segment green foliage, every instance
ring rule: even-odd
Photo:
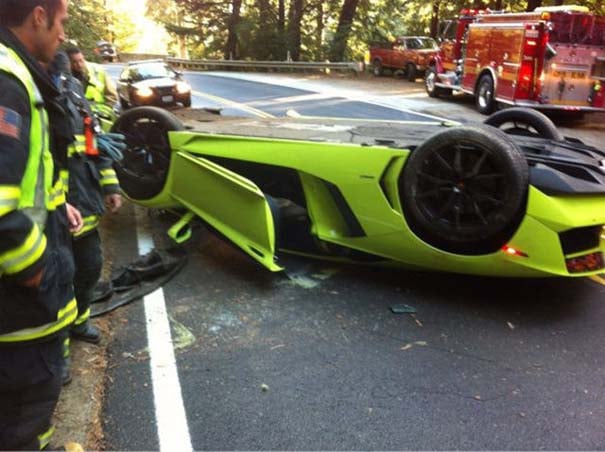
[[[78,2],[71,2],[69,12],[70,18],[66,25],[66,33],[68,42],[81,48],[86,57],[90,58],[94,58],[94,54],[93,50],[98,40],[104,39],[107,32],[107,25],[98,20],[99,16],[104,15],[102,0],[85,0]]]
[[[496,8],[500,6],[508,11],[525,11],[529,2],[547,6],[561,4],[560,0],[359,0],[351,23],[337,31],[346,0],[306,0],[296,2],[292,0],[281,0],[285,21],[280,21],[280,0],[242,0],[239,16],[233,16],[234,0],[147,0],[147,16],[164,26],[171,38],[170,53],[181,55],[185,45],[191,58],[228,58],[264,60],[284,60],[289,50],[294,56],[298,50],[300,61],[325,60],[346,37],[345,46],[338,51],[345,60],[362,60],[369,44],[391,40],[400,35],[429,35],[433,26],[440,20],[454,17],[464,7]],[[70,21],[67,26],[70,39],[75,40],[89,55],[97,40],[102,39],[115,42],[122,51],[130,51],[144,36],[140,35],[129,16],[117,6],[121,0],[82,0],[70,3]],[[596,13],[605,14],[605,3],[601,0],[563,0],[563,4],[578,4],[587,6]],[[300,27],[292,23],[294,4],[301,6]],[[230,24],[232,29],[231,42],[235,42],[235,52],[227,52]],[[107,2],[115,4],[110,10],[103,8]]]
[[[81,0],[77,2],[73,1],[69,3],[69,19],[66,25],[66,32],[69,43],[76,45],[80,48],[88,59],[95,59],[94,49],[97,41],[104,40],[113,43],[120,51],[129,52],[135,50],[138,40],[143,38],[133,22],[129,12],[116,5],[112,8],[105,7],[109,0]]]

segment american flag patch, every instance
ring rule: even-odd
[[[3,107],[0,106],[0,135],[8,136],[15,139],[19,139],[21,124],[21,116],[16,112],[14,110]]]

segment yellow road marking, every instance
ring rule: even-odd
[[[217,102],[242,110],[246,111],[255,115],[259,117],[268,118],[275,118],[275,116],[258,109],[249,106],[245,104],[238,103],[231,100],[208,94],[197,91],[192,91],[193,94],[200,97],[204,97]]]

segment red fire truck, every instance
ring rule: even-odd
[[[462,91],[475,96],[477,109],[484,114],[491,113],[499,103],[545,109],[559,109],[577,111],[605,111],[605,94],[602,86],[605,81],[605,17],[591,14],[587,8],[579,6],[539,7],[532,13],[503,13],[486,10],[463,10],[458,20],[445,21],[441,34],[441,50],[428,69],[425,79],[426,92],[432,97],[450,94],[454,91]]]

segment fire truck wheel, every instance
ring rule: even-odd
[[[376,59],[372,62],[373,72],[374,76],[382,76],[384,73],[384,69],[380,61],[381,60]]]
[[[184,126],[173,114],[161,108],[144,106],[130,109],[124,112],[116,121],[110,130],[125,135],[127,147],[123,153],[124,157],[115,166],[122,190],[132,199],[141,200],[153,198],[162,191],[168,171],[171,151],[168,139],[168,131],[183,130]]]
[[[413,82],[416,80],[417,75],[416,66],[412,63],[408,63],[406,66],[406,76],[408,81]]]
[[[494,83],[490,74],[486,74],[481,77],[477,86],[476,97],[476,107],[479,112],[483,114],[489,114],[493,112],[496,107],[496,103],[494,93]]]
[[[535,110],[515,107],[496,112],[484,121],[484,123],[498,128],[511,135],[533,136],[560,141],[564,140],[563,136],[550,119],[545,115]]]
[[[436,70],[434,66],[430,66],[426,71],[425,80],[425,88],[427,93],[429,97],[436,98],[449,95],[452,93],[451,89],[435,86],[438,79]]]
[[[521,151],[511,138],[501,131],[488,126],[479,124],[471,126],[461,126],[439,132],[430,137],[411,153],[407,160],[399,181],[399,191],[406,221],[417,237],[436,248],[449,252],[466,255],[476,255],[496,252],[511,238],[521,221],[526,203],[529,176],[527,162]]]

